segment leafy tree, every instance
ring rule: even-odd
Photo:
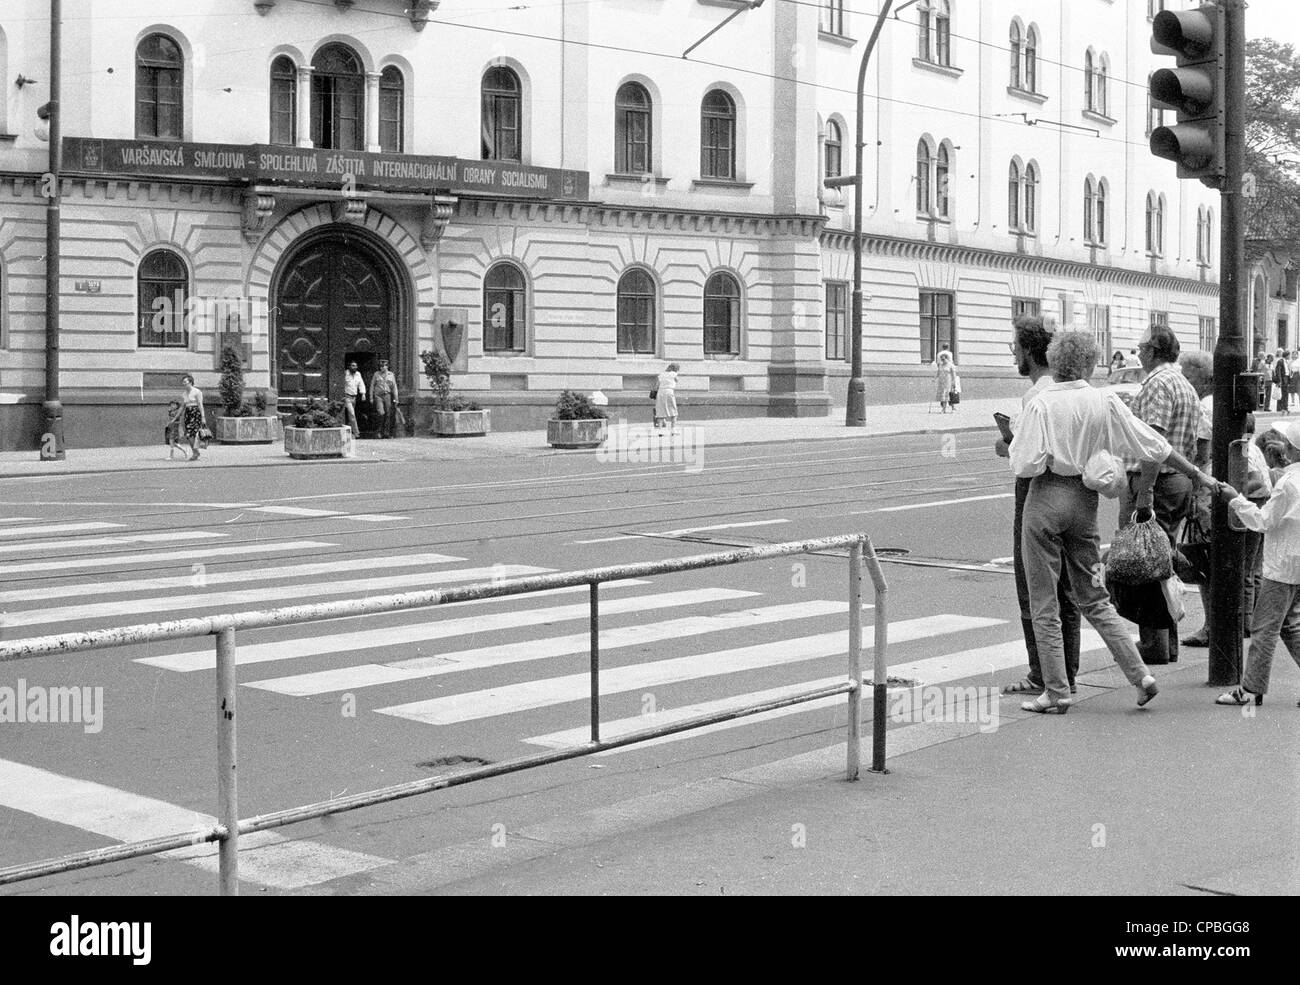
[[[1300,249],[1300,59],[1292,45],[1268,37],[1247,41],[1246,62],[1246,169],[1249,175],[1244,196],[1244,221],[1247,238],[1268,240],[1284,249]]]

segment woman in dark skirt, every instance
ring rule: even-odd
[[[190,445],[192,453],[190,461],[197,460],[200,456],[199,446],[201,432],[206,426],[202,392],[196,387],[193,375],[185,374],[181,380],[186,389],[182,401],[184,434]]]

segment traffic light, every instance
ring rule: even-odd
[[[1154,155],[1176,162],[1180,179],[1197,178],[1210,187],[1221,188],[1225,172],[1224,110],[1225,82],[1225,23],[1223,9],[1213,4],[1186,11],[1160,10],[1153,20],[1151,48],[1154,53],[1176,56],[1177,68],[1160,68],[1151,75],[1150,94],[1153,106],[1176,111],[1177,125],[1157,127],[1150,135],[1150,149]]]

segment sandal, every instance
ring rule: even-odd
[[[1023,702],[1021,706],[1022,710],[1042,714],[1059,714],[1063,715],[1067,713],[1072,704],[1071,700],[1067,698],[1061,698],[1054,702],[1046,699],[1046,695],[1041,695],[1034,702]]]
[[[1239,685],[1231,691],[1220,695],[1214,702],[1218,705],[1249,706],[1252,702],[1257,706],[1262,705],[1264,695],[1248,691]]]
[[[1139,707],[1143,707],[1158,694],[1159,690],[1156,680],[1151,676],[1147,676],[1141,684],[1137,685],[1139,696],[1137,703]]]
[[[1027,677],[1015,683],[1004,687],[1001,692],[1006,695],[1025,693],[1041,694],[1043,690],[1043,685],[1035,683]]]

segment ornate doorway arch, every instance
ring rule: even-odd
[[[403,279],[384,249],[353,227],[324,226],[305,236],[286,251],[272,278],[271,309],[273,316],[271,350],[274,384],[281,399],[291,400],[314,397],[342,400],[347,363],[355,360],[367,382],[379,359],[389,359],[398,373],[405,372],[400,328],[406,324],[407,293]]]

